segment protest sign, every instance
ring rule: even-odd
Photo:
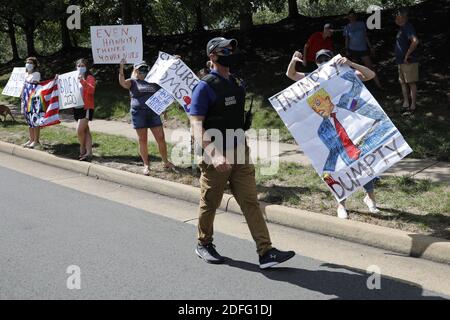
[[[160,115],[174,102],[174,98],[173,97],[170,93],[163,89],[160,89],[154,94],[146,101],[146,105],[152,109],[156,114]]]
[[[83,99],[81,93],[81,85],[78,79],[79,73],[77,70],[72,72],[66,73],[58,76],[57,85],[58,85],[60,102],[60,109],[67,109],[82,106],[84,105]]]
[[[192,70],[180,59],[174,57],[164,52],[160,52],[158,58],[158,59],[145,79],[147,82],[160,84],[159,85],[172,95],[184,108],[185,112],[189,113],[192,96],[192,92],[194,88],[200,80]]]
[[[24,86],[26,75],[26,69],[23,67],[16,68],[18,67],[14,68],[10,77],[7,83],[2,92],[3,95],[15,97],[20,97],[20,95]]]
[[[338,201],[344,200],[354,192],[412,152],[409,146],[375,99],[356,75],[354,70],[346,65],[339,65],[336,61],[340,58],[340,54],[326,64],[286,89],[272,97],[269,100],[299,145],[311,161],[312,165],[328,186]]]
[[[129,63],[137,63],[143,60],[143,50],[142,29],[142,25],[117,25],[113,26],[90,26],[92,51],[94,62],[96,64],[120,64],[121,60],[124,59]]]

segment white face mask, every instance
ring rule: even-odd
[[[29,63],[26,63],[25,67],[28,72],[32,71],[34,69],[34,65]]]

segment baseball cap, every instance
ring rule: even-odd
[[[332,24],[331,23],[327,23],[324,25],[324,29],[328,29],[326,28],[332,29]]]
[[[227,39],[223,37],[217,37],[210,40],[207,45],[206,52],[208,56],[216,49],[218,48],[222,48],[226,47],[230,44],[234,49],[238,46],[238,41],[235,39]]]
[[[316,59],[317,61],[319,57],[322,56],[326,56],[330,58],[331,59],[332,59],[334,55],[332,51],[326,49],[323,49],[319,50],[316,54],[315,60]]]
[[[139,69],[139,68],[144,66],[145,67],[149,68],[149,67],[146,63],[145,61],[141,61],[141,62],[134,64],[134,69]]]

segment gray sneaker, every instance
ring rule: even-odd
[[[198,244],[195,251],[198,256],[198,257],[202,259],[208,263],[215,264],[223,264],[225,261],[224,257],[221,256],[215,249],[215,245],[211,243],[206,245],[202,245]]]

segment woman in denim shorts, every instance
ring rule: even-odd
[[[148,129],[151,130],[158,145],[160,154],[164,163],[164,168],[173,170],[174,166],[168,159],[167,148],[162,122],[160,116],[150,109],[145,103],[150,97],[160,89],[159,85],[153,83],[149,83],[144,80],[150,69],[148,65],[144,62],[139,63],[134,65],[133,73],[130,79],[125,79],[124,72],[124,64],[127,62],[123,60],[120,65],[119,82],[122,87],[130,91],[131,103],[131,112],[133,127],[136,131],[139,139],[139,151],[144,164],[143,175],[149,175],[148,138]]]

